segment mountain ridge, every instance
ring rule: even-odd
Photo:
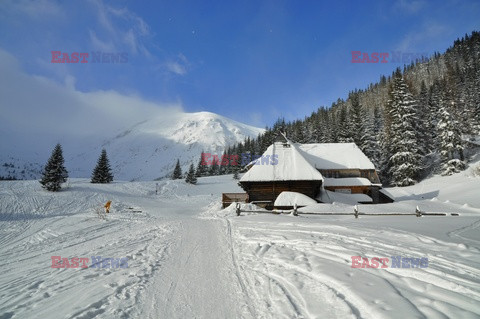
[[[150,180],[168,177],[174,167],[178,158],[184,172],[191,163],[197,164],[202,151],[221,155],[228,146],[242,141],[247,137],[254,138],[265,130],[254,127],[211,112],[186,112],[164,113],[159,114],[134,124],[105,139],[101,143],[95,144],[66,156],[66,165],[71,177],[89,177],[102,148],[106,149],[114,175],[115,180]],[[47,159],[38,158],[37,160],[22,161],[20,157],[13,154],[0,158],[0,176],[5,178],[28,179],[35,179],[39,177],[42,167]]]

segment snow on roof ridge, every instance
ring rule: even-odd
[[[289,147],[284,146],[285,143],[277,142],[269,146],[262,156],[277,156],[277,164],[275,165],[267,164],[269,165],[254,165],[240,180],[240,182],[255,181],[276,181],[299,180],[314,180],[323,181],[323,175],[303,156],[301,151],[297,147],[297,146],[284,136]]]
[[[307,144],[300,144],[299,149],[305,154],[304,157],[314,166],[319,169],[375,169],[375,167],[371,161],[361,150],[355,143],[311,143]]]

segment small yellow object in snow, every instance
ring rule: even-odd
[[[110,201],[106,201],[108,202],[104,205],[106,213],[109,213],[110,205],[111,205],[111,201],[109,200]]]

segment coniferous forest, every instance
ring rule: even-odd
[[[448,175],[464,169],[471,153],[469,137],[480,134],[480,32],[475,31],[455,41],[452,47],[448,48],[444,54],[436,53],[431,57],[418,60],[396,70],[389,76],[382,76],[377,83],[372,83],[365,89],[357,89],[349,92],[347,100],[339,99],[329,107],[320,107],[302,120],[288,122],[281,118],[255,139],[248,138],[242,143],[228,147],[225,154],[240,154],[244,153],[261,154],[272,144],[279,131],[284,132],[290,140],[300,143],[330,143],[355,142],[377,167],[382,181],[384,185],[405,186],[413,184],[434,173]],[[232,174],[238,168],[231,165],[214,165],[200,175]]]

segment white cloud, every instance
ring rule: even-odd
[[[75,88],[76,78],[70,75],[67,75],[65,78],[65,87],[70,90],[75,90]]]
[[[255,126],[260,127],[264,126],[264,124],[262,120],[262,113],[258,112],[249,112],[250,121],[249,122],[250,124]]]
[[[439,38],[443,38],[451,31],[449,27],[431,22],[427,22],[422,30],[416,30],[412,31],[406,35],[404,37],[399,43],[396,50],[405,51],[417,52],[419,47],[424,47],[427,42],[436,40]]]
[[[138,42],[137,44],[137,39],[132,29],[131,29],[125,33],[124,38],[124,43],[128,45],[129,46],[131,51],[136,54],[137,52]]]
[[[410,14],[414,14],[419,13],[421,9],[425,7],[426,4],[425,1],[419,0],[397,0],[394,6],[396,10],[397,9]]]
[[[181,75],[182,76],[186,74],[187,74],[188,68],[190,64],[186,56],[181,53],[177,55],[175,59],[169,61],[169,62],[165,63],[165,67],[168,71],[177,75]]]
[[[91,43],[95,50],[99,50],[105,52],[116,52],[117,50],[115,44],[111,41],[106,41],[100,40],[97,36],[96,32],[92,30],[89,30],[89,35]]]
[[[64,15],[62,8],[56,3],[54,1],[46,0],[30,1],[32,0],[2,0],[2,3],[0,5],[0,10],[10,15],[20,14],[27,15],[32,18],[37,19],[50,19],[54,17],[60,17]]]
[[[177,62],[167,62],[166,65],[167,70],[175,74],[180,75],[185,75],[187,72],[185,67],[179,63]]]
[[[108,11],[107,9],[101,0],[92,0],[90,1],[96,8],[97,18],[99,23],[108,31],[111,33],[115,33],[115,29],[111,20],[108,15]]]
[[[16,152],[20,150],[38,151],[45,148],[50,149],[52,143],[68,141],[72,144],[91,142],[92,138],[99,142],[136,123],[157,115],[167,116],[182,111],[181,105],[167,105],[151,102],[134,95],[125,95],[112,90],[108,91],[81,92],[75,89],[75,78],[67,75],[64,85],[43,77],[25,74],[20,68],[17,59],[7,52],[0,48],[0,112],[2,116],[0,120],[0,132],[2,136],[0,143],[0,153],[9,152]]]
[[[107,43],[116,47],[120,47],[121,45],[125,45],[130,49],[133,54],[140,53],[150,57],[151,55],[145,43],[150,36],[150,28],[146,22],[140,17],[126,8],[116,8],[110,5],[104,4],[102,0],[92,0],[89,2],[93,3],[97,14],[97,19],[100,25],[102,26],[105,33],[104,38],[108,38],[108,41],[103,40],[96,34],[91,39],[93,45],[98,45],[98,43]]]

